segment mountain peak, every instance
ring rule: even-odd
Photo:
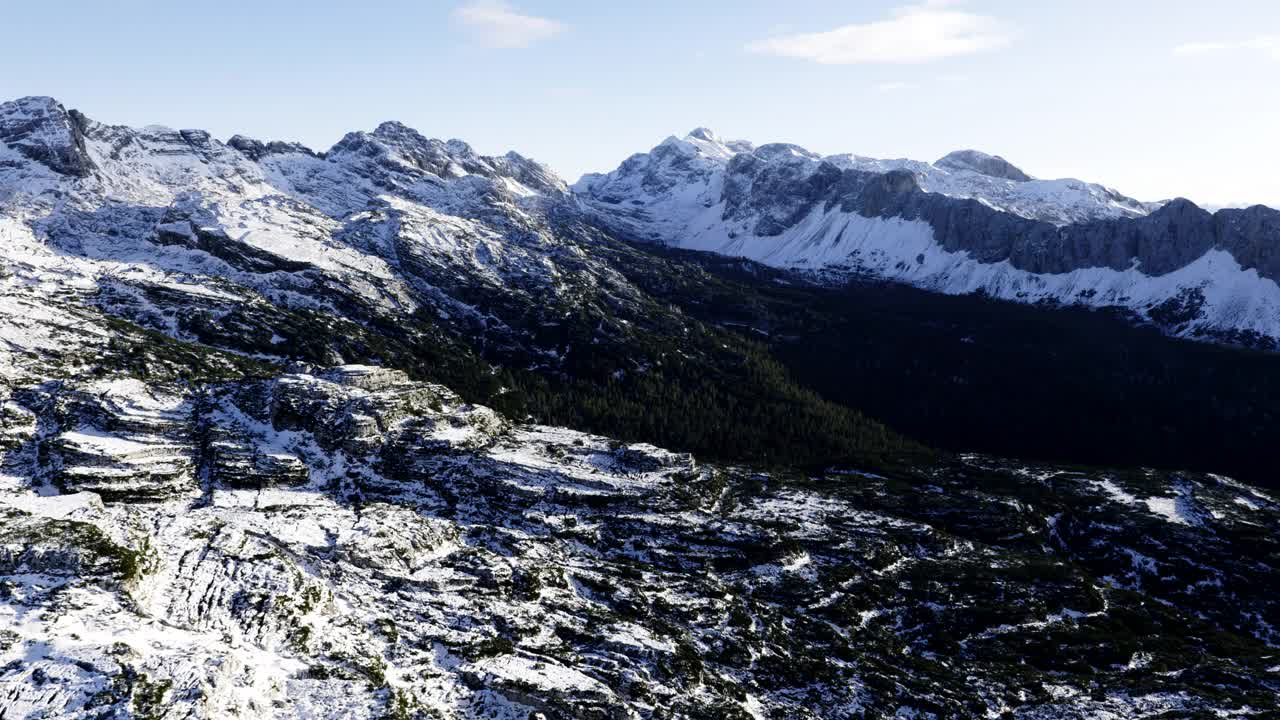
[[[955,151],[948,154],[933,164],[938,167],[950,170],[975,172],[984,175],[1019,182],[1028,182],[1033,178],[1000,156],[994,156],[975,150],[968,149]]]
[[[728,140],[718,135],[710,129],[705,127],[697,127],[685,136],[684,141],[699,144],[705,149],[708,144],[717,150],[719,155],[730,155],[738,153],[751,152],[757,148],[753,143],[742,140]]]
[[[1193,215],[1209,216],[1214,214],[1210,211],[1202,208],[1190,199],[1183,197],[1177,197],[1164,203],[1151,214],[1154,216]]]
[[[711,129],[704,127],[697,127],[688,133],[687,137],[706,141],[719,143],[721,141],[717,135]]]
[[[32,96],[0,104],[0,142],[11,147],[29,159],[36,161],[61,174],[79,177],[87,176],[94,166],[84,146],[83,127],[88,120],[74,111],[67,111],[62,104],[50,97]]]
[[[22,113],[27,114],[58,112],[65,112],[64,108],[55,98],[47,96],[26,96],[8,102],[0,103],[0,116],[8,116]]]
[[[377,135],[387,135],[394,136],[404,134],[417,134],[417,131],[398,121],[391,120],[380,123],[375,129],[372,134]]]

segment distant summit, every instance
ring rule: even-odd
[[[959,150],[948,154],[933,164],[937,167],[949,170],[972,171],[986,176],[1021,182],[1030,182],[1033,178],[1000,156],[994,156],[974,150]]]

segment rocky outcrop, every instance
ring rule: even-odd
[[[149,390],[139,382],[125,382],[96,384],[83,388],[57,386],[24,392],[17,398],[28,411],[44,411],[44,426],[28,438],[35,455],[26,455],[21,447],[15,449],[20,457],[46,458],[49,466],[46,477],[65,493],[92,492],[103,497],[158,501],[191,494],[197,490],[196,468],[199,459],[192,441],[194,420],[190,403],[179,388]]]
[[[318,158],[316,153],[302,144],[298,143],[276,141],[264,142],[241,135],[235,135],[226,142],[228,146],[237,150],[251,160],[259,161],[268,156],[273,155],[300,154]]]
[[[26,157],[36,161],[61,174],[76,177],[86,177],[96,168],[85,147],[84,129],[88,121],[80,113],[69,112],[59,103],[48,97],[27,97],[0,105],[0,142],[16,150]]]
[[[1280,280],[1280,210],[1265,206],[1258,205],[1245,209],[1225,209],[1217,211],[1213,216],[1216,244],[1229,249],[1232,255],[1245,267],[1256,269],[1261,276]]]

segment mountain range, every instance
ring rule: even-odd
[[[292,143],[102,124],[47,97],[0,103],[0,718],[204,717],[449,718],[1246,717],[1280,712],[1278,499],[1266,487],[1277,435],[1277,214],[1266,207],[1208,213],[1183,200],[1147,204],[1083,181],[1038,181],[1002,158],[961,150],[932,164],[813,154],[795,146],[723,141],[702,129],[571,185],[516,152],[495,158],[392,122],[348,135],[323,154]]]
[[[1001,158],[974,151],[957,151],[931,164],[908,160],[879,160],[852,155],[822,157],[794,145],[725,142],[704,128],[681,139],[671,137],[648,153],[633,156],[608,175],[587,175],[573,187],[583,203],[610,227],[636,239],[748,258],[779,268],[802,270],[832,276],[867,275],[949,294],[981,293],[1018,302],[1124,308],[1139,322],[1153,322],[1174,335],[1273,348],[1280,333],[1280,211],[1264,206],[1207,212],[1184,198],[1158,203],[1139,202],[1106,187],[1074,180],[1038,180]]]

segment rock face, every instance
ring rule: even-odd
[[[1110,189],[1073,180],[1035,180],[1002,159],[973,151],[954,152],[932,165],[904,160],[884,161],[848,155],[821,157],[793,145],[731,146],[702,131],[681,140],[669,139],[648,155],[635,155],[611,174],[585,177],[574,189],[601,222],[636,239],[748,258],[778,267],[818,273],[832,281],[860,274],[901,281],[947,293],[981,292],[1009,300],[1120,307],[1175,334],[1273,346],[1280,335],[1280,273],[1273,255],[1280,244],[1280,211],[1262,207],[1209,213],[1182,199],[1156,206],[1137,202]],[[1192,292],[1205,298],[1195,311],[1170,324],[1158,309]]]
[[[66,111],[62,105],[49,98],[26,98],[0,106],[0,143],[28,158],[36,161],[61,174],[84,178],[95,168],[86,150],[83,130],[87,120],[80,114]]]

